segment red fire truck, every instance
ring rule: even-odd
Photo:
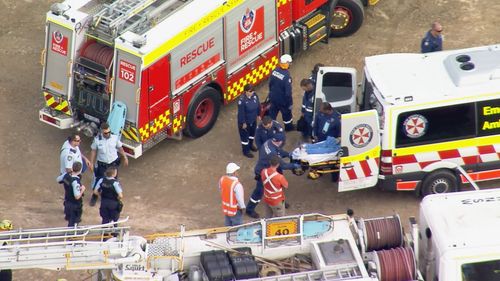
[[[114,133],[120,134],[127,153],[136,158],[165,138],[181,138],[183,133],[191,137],[200,137],[211,129],[216,121],[221,105],[229,103],[240,95],[246,83],[256,84],[267,78],[277,64],[279,56],[285,53],[295,56],[319,42],[328,42],[329,37],[347,36],[357,31],[362,24],[365,6],[376,4],[377,0],[116,0],[68,0],[53,5],[47,15],[45,48],[41,60],[43,67],[42,92],[47,105],[38,113],[41,121],[61,129],[75,128],[90,136],[95,134],[100,123],[108,120]]]

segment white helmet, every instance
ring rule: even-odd
[[[292,62],[292,58],[289,54],[285,54],[281,56],[280,59],[280,63],[284,64],[286,63],[290,63]]]
[[[229,163],[226,167],[226,173],[228,174],[232,174],[241,168],[236,164],[231,162],[232,163]]]

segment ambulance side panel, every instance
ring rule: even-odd
[[[275,1],[263,0],[254,0],[252,1],[246,1],[230,12],[225,18],[226,44],[225,49],[228,75],[232,73],[254,59],[265,50],[277,43],[276,24],[276,5]]]
[[[426,176],[438,170],[446,170],[453,172],[457,166],[463,167],[474,181],[482,181],[500,179],[500,106],[500,99],[487,99],[478,97],[480,101],[469,100],[458,103],[452,100],[438,105],[422,105],[414,109],[403,108],[399,109],[391,109],[387,116],[387,132],[384,136],[388,144],[384,149],[387,156],[392,158],[392,173],[384,176],[380,185],[383,189],[392,190],[414,190],[424,186]],[[458,184],[466,183],[466,179],[462,175]]]
[[[224,60],[223,43],[223,20],[219,19],[190,38],[174,49],[171,53],[171,89],[174,96],[180,94],[189,86],[202,77],[222,64]]]
[[[375,110],[345,114],[341,118],[341,144],[344,154],[340,159],[339,176],[338,188],[339,192],[362,189],[372,187],[377,184],[379,170],[380,148],[380,135],[377,114]]]

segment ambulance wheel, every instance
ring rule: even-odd
[[[331,21],[330,26],[331,28],[330,37],[343,37],[351,35],[355,33],[361,26],[363,22],[364,18],[364,9],[361,0],[339,0],[337,4],[331,12]]]
[[[214,89],[210,87],[205,87],[202,91],[198,93],[192,101],[189,107],[187,116],[186,125],[184,132],[187,135],[193,138],[197,138],[207,133],[214,125],[217,119],[221,105],[220,94]]]
[[[433,172],[426,177],[423,182],[422,189],[422,195],[424,196],[432,194],[441,194],[445,193],[454,192],[458,189],[458,183],[457,179],[453,173],[449,171],[445,170],[439,170],[434,172]]]
[[[12,281],[12,270],[1,270],[0,273],[0,281]]]

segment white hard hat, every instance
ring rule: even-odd
[[[226,167],[226,172],[227,174],[231,174],[240,169],[240,168],[237,164],[233,163],[229,163]]]
[[[292,58],[289,54],[285,54],[281,56],[280,59],[280,63],[284,64],[286,63],[290,63],[292,62]]]

